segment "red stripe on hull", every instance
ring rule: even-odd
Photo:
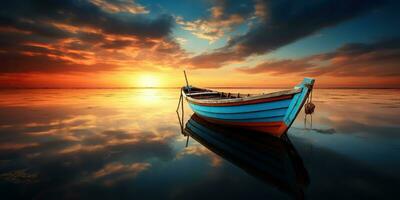
[[[192,103],[193,104],[205,106],[237,106],[242,105],[253,104],[269,102],[282,100],[289,99],[290,99],[294,96],[292,95],[284,95],[286,96],[272,97],[262,99],[258,99],[245,101],[236,102],[220,103],[200,103],[188,100],[188,102]]]
[[[276,137],[280,137],[282,135],[286,132],[288,128],[284,122],[236,122],[220,120],[212,118],[210,118],[198,115],[200,117],[207,121],[212,123],[224,125],[233,126],[256,131],[266,133],[272,135]]]

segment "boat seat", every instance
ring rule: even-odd
[[[193,97],[192,96],[204,95],[219,94],[219,92],[213,91],[209,92],[204,92],[190,93],[185,95],[189,96]]]

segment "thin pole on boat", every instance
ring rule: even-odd
[[[189,85],[187,77],[185,70],[183,71],[184,73],[185,79],[187,88],[189,88]]]
[[[183,71],[184,73],[186,83],[186,87],[188,91],[188,93],[190,93],[190,89],[187,77],[185,70]]]

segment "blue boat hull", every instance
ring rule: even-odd
[[[267,132],[275,136],[280,136],[287,131],[295,119],[309,95],[315,79],[305,78],[302,83],[295,87],[298,88],[302,88],[300,92],[284,98],[271,98],[254,103],[248,103],[244,102],[236,105],[200,104],[189,101],[188,102],[193,112],[209,121],[217,123],[244,127],[260,131]]]

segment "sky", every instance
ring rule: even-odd
[[[0,88],[108,88],[131,87],[179,87],[185,84],[183,70],[186,70],[190,85],[209,87],[264,87],[268,88],[293,87],[305,77],[316,78],[316,88],[400,88],[400,3],[394,0],[248,0],[107,0],[16,0],[1,2],[0,11]]]

